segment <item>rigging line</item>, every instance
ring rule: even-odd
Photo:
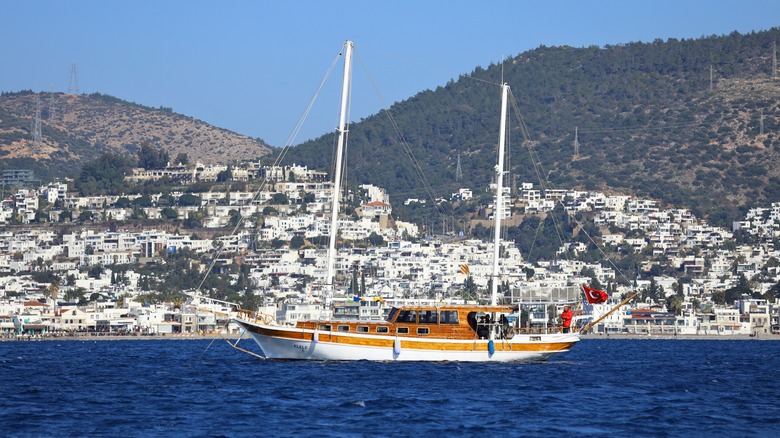
[[[384,108],[383,111],[387,117],[396,135],[404,150],[410,158],[414,169],[423,183],[423,187],[437,211],[440,215],[444,215],[443,209],[436,203],[436,199],[432,192],[432,188],[427,179],[412,151],[401,132],[386,102],[379,91],[376,83],[368,72],[361,57],[358,54],[357,58],[361,66]]]
[[[544,169],[540,159],[531,139],[529,130],[522,117],[516,98],[511,93],[510,89],[511,104],[518,122],[518,125],[528,148],[534,170],[540,183],[540,188],[546,192],[551,185],[548,178],[550,174],[544,175]],[[563,238],[562,225],[553,210],[547,215],[552,219],[557,238],[562,247],[565,243]],[[533,244],[534,246],[540,230],[545,223],[540,220],[540,225],[536,231]],[[559,198],[565,214],[570,215]],[[563,256],[570,261],[570,255],[566,251]]]
[[[616,128],[604,129],[584,130],[580,129],[578,133],[582,134],[604,133],[617,132],[625,132],[655,130],[667,130],[673,128],[681,128],[699,126],[714,125],[714,122],[692,122],[692,123],[668,125],[648,126],[650,125],[631,128]],[[735,119],[725,119],[726,121],[731,120],[737,120]]]
[[[411,64],[415,64],[426,68],[427,70],[442,73],[449,75],[453,74],[444,68],[440,68],[434,65],[426,63],[410,58],[387,52],[380,50],[373,49],[365,50],[366,46],[362,45],[363,51],[373,52],[392,58],[402,60]],[[502,84],[496,82],[478,78],[467,74],[458,74],[458,79],[464,78],[492,85],[500,86]]]
[[[594,245],[602,256],[607,260],[612,268],[625,280],[628,285],[632,283],[618,267],[614,263],[610,257],[605,253],[601,247],[593,238],[587,231],[583,225],[578,221],[577,222],[576,216],[572,216],[576,224],[581,227],[580,231],[584,233],[588,238],[590,242],[594,244]]]
[[[543,178],[540,176],[544,173],[544,169],[539,158],[538,153],[532,143],[528,141],[529,152],[532,157],[532,163],[540,181],[541,188],[546,191],[554,188],[552,183],[549,180],[549,173]],[[624,279],[630,283],[624,274],[606,254],[601,247],[584,228],[583,224],[576,219],[576,215],[568,214],[569,218],[573,220],[579,226],[581,231],[585,233],[589,240],[598,250],[607,261],[612,268]],[[522,117],[518,107],[516,99],[512,96],[513,107],[521,124],[521,129],[524,133],[525,140],[531,140],[527,128],[522,120]],[[562,237],[556,220],[555,215],[551,215],[561,244],[563,244]],[[563,200],[559,198],[557,202],[566,210]],[[567,260],[570,260],[570,256],[568,252],[564,253]],[[541,227],[537,227],[537,233]],[[536,240],[535,234],[534,245]]]
[[[333,70],[336,66],[340,57],[342,56],[341,50],[336,56],[327,70],[314,94],[310,100],[309,103],[295,126],[291,134],[286,141],[285,146],[290,146],[299,132],[312,109],[314,104]]]
[[[285,143],[285,145],[280,153],[273,162],[273,167],[277,167],[283,160],[287,153],[291,148],[292,143],[297,136],[312,109],[314,104],[342,54],[340,51],[327,70],[318,87]],[[226,245],[223,243],[218,249],[211,263],[208,267],[195,292],[200,292],[207,278],[213,270],[214,266],[216,265],[217,261],[224,251]],[[267,175],[259,186],[250,203],[253,204],[259,197],[264,188],[267,187],[270,177]],[[241,214],[241,210],[239,207],[239,218],[229,236],[235,235],[237,230],[244,223],[245,217]]]
[[[580,134],[608,133],[613,132],[629,132],[638,131],[661,130],[665,130],[679,128],[713,126],[730,122],[749,121],[751,117],[744,117],[736,116],[734,117],[722,117],[718,120],[709,122],[705,121],[687,123],[673,124],[666,124],[662,125],[658,124],[629,128],[616,128],[585,130],[579,129]],[[770,117],[765,114],[765,118]]]

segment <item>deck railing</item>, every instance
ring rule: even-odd
[[[250,322],[266,324],[271,324],[275,322],[275,318],[273,315],[244,309],[239,309],[236,316],[240,319]]]

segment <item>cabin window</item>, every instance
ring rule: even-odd
[[[438,320],[438,315],[435,310],[433,311],[430,310],[420,311],[420,315],[419,322],[422,324],[437,324]]]
[[[401,310],[395,322],[402,323],[417,323],[417,312],[414,310]]]
[[[382,334],[387,333],[389,332],[389,328],[386,326],[380,326],[376,327],[376,333]]]
[[[408,334],[409,332],[409,328],[407,327],[398,327],[397,330],[397,334]]]
[[[396,308],[392,308],[389,313],[386,319],[388,321],[393,321],[394,317],[397,315],[398,311],[398,309]]]
[[[420,335],[425,335],[429,334],[429,328],[427,327],[418,327],[417,330],[417,334]]]
[[[331,331],[332,329],[330,324],[320,324],[319,326],[319,330],[326,331]]]
[[[458,312],[455,310],[440,311],[440,324],[458,324]]]
[[[341,325],[337,326],[337,331],[340,332],[348,332],[350,331],[350,327],[347,325]]]
[[[367,326],[358,326],[357,325],[356,330],[358,333],[368,333],[369,331],[369,327]]]

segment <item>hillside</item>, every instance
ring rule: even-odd
[[[481,194],[490,180],[497,140],[500,77],[509,84],[530,133],[530,142],[524,142],[516,119],[512,119],[512,180],[538,182],[526,146],[533,145],[550,182],[557,188],[598,189],[661,199],[666,205],[691,208],[697,216],[709,218],[715,224],[727,225],[749,207],[780,201],[780,81],[772,76],[772,44],[780,38],[779,28],[757,33],[628,44],[604,47],[541,47],[508,59],[504,64],[476,70],[434,90],[428,90],[392,106],[389,111],[437,197],[448,196],[459,187],[471,187]],[[353,182],[372,183],[386,188],[397,198],[425,196],[411,159],[405,154],[386,114],[378,114],[350,126],[349,177]],[[295,162],[318,168],[328,168],[333,142],[331,134],[295,147],[286,157]],[[464,177],[461,183],[455,180],[458,155]],[[578,130],[579,156],[574,156],[574,130]]]
[[[142,142],[147,141],[154,146],[166,149],[172,157],[186,152],[191,162],[199,161],[206,164],[225,163],[231,160],[243,160],[261,157],[271,151],[268,146],[257,140],[209,125],[201,121],[175,113],[167,109],[155,109],[127,102],[105,95],[70,95],[59,93],[42,93],[21,92],[3,94],[0,98],[0,167],[34,169],[39,178],[76,175],[82,164],[105,152],[134,155]],[[33,130],[37,102],[40,102],[41,141],[36,145],[33,141]]]

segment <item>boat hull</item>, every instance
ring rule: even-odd
[[[558,354],[566,352],[580,339],[579,334],[556,334],[516,335],[510,339],[503,339],[491,341],[482,339],[452,339],[370,335],[324,332],[307,329],[262,324],[237,319],[237,323],[253,338],[268,359],[320,360],[421,361],[498,362],[529,361],[543,361]]]

